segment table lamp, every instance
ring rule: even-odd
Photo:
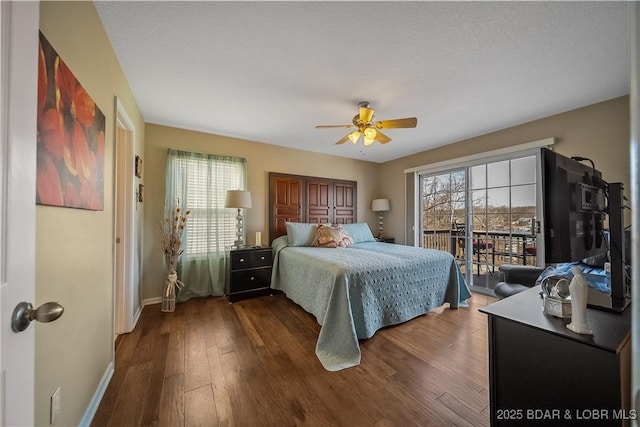
[[[252,208],[251,194],[249,191],[243,190],[228,190],[226,194],[225,207],[230,208],[237,208],[237,214],[236,219],[237,223],[236,228],[237,228],[236,233],[237,240],[234,242],[234,246],[238,248],[244,247],[245,243],[243,237],[244,237],[242,208]]]
[[[379,231],[378,238],[383,238],[383,212],[390,210],[390,203],[388,199],[374,199],[372,202],[372,211],[379,213]]]

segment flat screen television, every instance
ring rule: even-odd
[[[544,224],[544,250],[546,263],[557,263],[577,261],[604,253],[608,251],[603,232],[603,222],[606,212],[602,174],[594,168],[580,162],[547,149],[542,148],[542,184],[543,194],[542,201]]]
[[[620,312],[629,304],[629,291],[625,249],[624,221],[623,216],[623,189],[621,183],[607,183],[602,179],[602,175],[593,164],[589,165],[542,147],[541,152],[542,180],[542,209],[543,213],[545,262],[548,264],[572,262],[580,262],[591,257],[607,256],[611,267],[611,292],[604,297],[598,291],[589,296],[589,305],[593,307],[604,308]],[[608,217],[609,229],[605,231],[603,224]]]

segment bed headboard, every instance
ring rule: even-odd
[[[357,223],[357,181],[351,181],[269,172],[269,234],[270,242],[276,238],[286,234],[285,222],[328,223]]]

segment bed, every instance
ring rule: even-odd
[[[288,234],[277,238],[272,243],[274,258],[271,287],[285,293],[287,297],[315,316],[321,327],[316,347],[316,355],[326,370],[335,371],[358,365],[360,361],[359,339],[369,339],[380,328],[401,323],[426,313],[447,303],[453,308],[467,306],[465,300],[472,296],[452,255],[443,251],[376,242],[367,224],[344,224],[345,231],[352,238],[353,244],[345,247],[331,248],[310,246],[313,231],[318,227],[314,224],[287,224]]]

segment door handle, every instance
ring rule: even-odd
[[[20,302],[13,311],[11,322],[12,330],[17,333],[25,330],[29,325],[31,321],[35,320],[42,323],[46,323],[51,322],[59,318],[64,313],[64,307],[56,302],[48,302],[43,304],[34,310],[31,303],[24,302]]]

